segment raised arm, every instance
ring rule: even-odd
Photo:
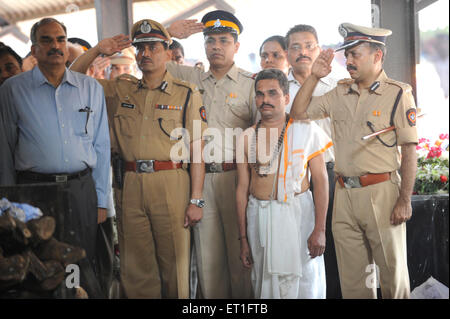
[[[97,44],[96,46],[90,49],[85,53],[77,58],[70,67],[70,70],[82,73],[86,73],[89,67],[94,60],[101,54],[109,56],[122,50],[128,47],[130,47],[131,43],[128,36],[121,34],[113,37],[104,39]]]
[[[290,116],[294,119],[299,120],[303,120],[308,119],[308,115],[305,113],[308,107],[314,90],[320,78],[327,76],[331,71],[331,63],[334,57],[334,52],[331,48],[326,50],[322,51],[314,63],[311,70],[311,74],[306,80],[298,92],[293,101],[292,107],[290,112]]]
[[[197,22],[197,19],[188,19],[186,20],[178,20],[172,23],[167,29],[167,30],[171,36],[180,39],[188,38],[190,35],[201,32],[204,28],[204,26],[201,22]]]

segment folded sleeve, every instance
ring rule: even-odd
[[[322,119],[328,117],[330,113],[330,109],[333,103],[338,100],[337,92],[337,87],[321,96],[313,96],[309,105],[306,112],[310,120],[315,120]]]
[[[398,145],[413,143],[418,144],[418,138],[416,124],[416,107],[413,95],[412,94],[411,88],[408,84],[407,87],[403,89],[403,93],[398,105],[394,118],[394,125],[396,129],[397,137],[397,141]]]

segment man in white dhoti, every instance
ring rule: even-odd
[[[244,267],[252,269],[252,283],[256,298],[325,298],[326,290],[324,261],[326,216],[328,204],[328,179],[323,154],[333,143],[314,123],[306,121],[292,121],[285,112],[285,107],[289,102],[289,86],[286,76],[280,70],[268,69],[260,72],[255,81],[256,103],[262,119],[254,126],[246,130],[240,137],[237,149],[238,173],[238,184],[236,193],[241,249],[241,259]],[[314,189],[315,205],[309,187],[309,175],[315,185]]]

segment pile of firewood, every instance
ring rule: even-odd
[[[82,259],[86,256],[84,249],[60,242],[53,237],[55,229],[55,221],[53,217],[47,216],[31,220],[25,223],[11,216],[8,212],[4,212],[0,217],[0,296],[10,290],[23,291],[38,295],[44,293],[49,293],[57,288],[65,278],[67,265],[75,263]]]

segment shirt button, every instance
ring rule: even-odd
[[[62,108],[60,107],[57,109],[60,111],[62,111]]]
[[[143,118],[146,120],[148,120],[148,117],[146,116]]]
[[[68,162],[70,161],[67,159],[65,159],[66,164]]]
[[[60,126],[63,128],[66,126],[63,124]]]
[[[67,144],[69,142],[65,141],[64,140],[64,144]]]

